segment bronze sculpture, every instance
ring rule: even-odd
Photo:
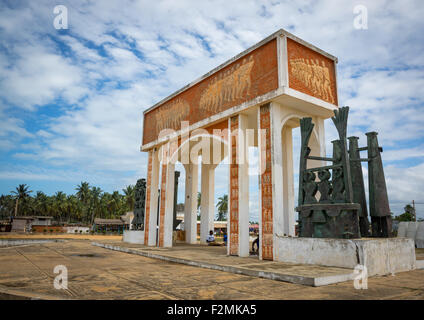
[[[300,161],[298,206],[295,210],[299,212],[299,237],[336,238],[355,238],[366,237],[370,234],[361,161],[367,161],[369,165],[369,198],[373,237],[389,237],[391,233],[391,218],[381,156],[382,148],[378,146],[377,133],[373,132],[367,133],[368,141],[366,148],[358,148],[358,137],[349,137],[349,151],[347,145],[347,123],[349,107],[344,107],[334,111],[335,116],[331,118],[337,129],[339,136],[338,140],[333,141],[333,158],[310,156],[310,149],[308,144],[314,125],[311,118],[304,118],[300,120],[301,134],[301,152]],[[331,161],[332,165],[313,168],[307,168],[307,160]],[[360,159],[360,151],[368,150],[368,158]],[[319,200],[316,196],[318,190],[320,195]]]

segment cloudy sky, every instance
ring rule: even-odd
[[[386,1],[382,0],[362,1],[337,0],[307,1],[188,1],[182,0],[160,1],[47,1],[4,1],[0,2],[0,118],[0,193],[7,194],[21,183],[27,183],[32,191],[41,190],[49,194],[60,190],[71,194],[79,182],[86,181],[107,191],[120,190],[146,174],[147,156],[139,151],[142,134],[142,111],[242,51],[279,29],[283,28],[339,58],[338,71],[339,103],[351,107],[349,134],[359,136],[364,145],[366,131],[379,131],[379,143],[384,147],[383,158],[392,212],[401,213],[403,206],[413,200],[424,203],[424,123],[422,114],[424,110],[424,3],[420,0]],[[56,30],[53,23],[55,5],[64,5],[68,12],[68,29]],[[354,29],[354,6],[364,4],[368,12],[368,29]],[[217,168],[216,198],[227,192],[226,167]],[[252,176],[252,214],[255,219],[257,178]],[[326,120],[327,141],[337,137],[331,121]],[[424,218],[424,205],[417,205],[418,214]],[[184,199],[180,187],[179,199]]]

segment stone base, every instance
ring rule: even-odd
[[[389,238],[335,239],[310,238],[276,237],[276,255],[275,260],[283,262],[318,265],[348,268],[354,269],[358,265],[365,265],[369,276],[378,275],[383,275],[416,269],[416,259],[413,239],[401,238]]]
[[[136,230],[124,230],[123,237],[123,242],[139,244],[144,244],[144,236],[145,232],[144,231]]]

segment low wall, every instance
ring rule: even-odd
[[[410,221],[412,222],[400,222],[399,224],[397,238],[404,237],[409,238],[414,240],[417,248],[424,248],[424,222],[414,222]]]
[[[73,226],[67,226],[65,227],[64,228],[65,232],[72,234],[79,234],[83,233],[84,234],[89,233],[90,229],[89,227]]]
[[[32,232],[43,233],[61,233],[65,232],[63,228],[64,227],[58,226],[33,225],[32,228]]]
[[[53,239],[0,239],[0,247],[11,246],[15,246],[31,244],[37,244],[55,242],[63,242],[63,240]]]
[[[363,265],[367,267],[368,276],[377,275],[384,275],[399,272],[412,270],[416,268],[416,259],[413,239],[401,238],[397,238],[377,239],[373,238],[355,239],[331,239],[309,238],[277,237],[276,258],[277,261],[294,263],[341,267],[354,269],[358,265]]]
[[[123,242],[138,244],[144,244],[144,231],[134,230],[124,230],[123,237]]]

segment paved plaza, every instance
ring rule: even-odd
[[[0,298],[5,299],[22,298],[45,299],[213,299],[366,299],[424,299],[424,270],[416,270],[397,274],[393,276],[375,277],[368,279],[368,290],[356,290],[351,281],[319,287],[314,287],[202,268],[110,250],[91,245],[93,241],[104,241],[108,237],[99,238],[87,236],[79,238],[75,236],[57,242],[30,244],[0,248]],[[56,265],[65,265],[68,271],[68,290],[58,290],[54,288],[53,283],[55,276],[53,270]],[[109,238],[108,243],[122,244],[118,239]],[[422,260],[424,252],[417,250],[417,258]]]

